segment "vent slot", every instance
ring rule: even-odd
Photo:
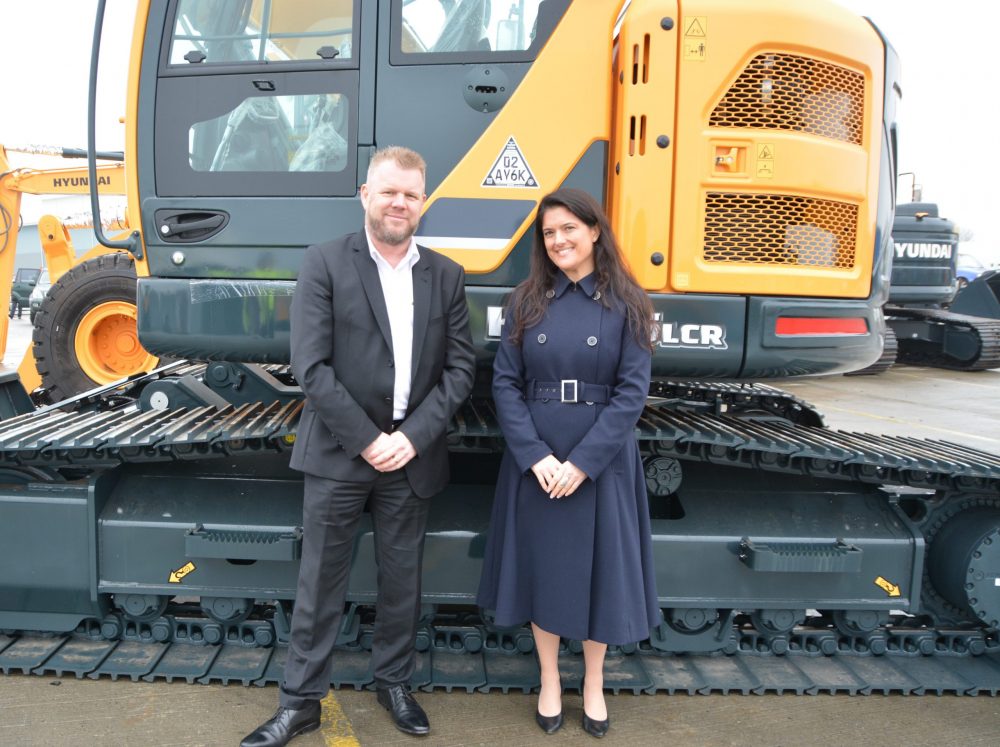
[[[862,141],[865,103],[865,80],[862,74],[846,68],[803,56],[770,53],[759,55],[750,62],[712,112],[709,122],[712,127],[774,129],[796,131],[860,145]]]
[[[650,35],[646,34],[644,37],[642,63],[642,83],[646,85],[649,81],[649,68],[650,46]]]
[[[853,268],[855,264],[858,206],[846,203],[796,196],[763,194],[709,193],[706,199],[705,241],[703,259],[708,262],[727,263],[775,264],[843,269]]]

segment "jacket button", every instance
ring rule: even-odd
[[[538,343],[543,344],[546,342],[547,338],[545,334],[538,334],[537,339]]]
[[[392,402],[392,397],[386,396],[388,397],[384,397],[384,401],[387,403],[391,404]]]
[[[394,361],[392,360],[391,359],[388,363],[388,367],[393,368],[394,366]]]
[[[589,336],[586,341],[588,346],[589,346],[593,347],[597,345],[598,341],[598,339],[594,336]]]
[[[600,291],[596,291],[592,297],[594,301],[600,300],[601,296],[601,292]]]
[[[551,299],[555,297],[555,290],[553,289],[548,289],[545,294],[546,298]]]

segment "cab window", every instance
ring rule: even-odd
[[[177,7],[169,53],[169,65],[276,63],[300,61],[345,61],[353,58],[354,0],[180,0]]]
[[[394,11],[392,63],[397,64],[423,64],[437,62],[486,62],[525,61],[533,58],[569,4],[569,0],[395,0]]]
[[[246,98],[226,113],[191,125],[189,135],[189,162],[193,171],[204,172],[258,171],[263,172],[338,172],[345,169],[348,158],[348,139],[349,101],[345,95],[336,93],[319,93],[302,95],[255,96]]]
[[[158,196],[338,196],[356,194],[361,0],[173,0],[165,18],[170,41],[161,56],[155,100],[155,124],[153,131]]]

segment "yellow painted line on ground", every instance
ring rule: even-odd
[[[950,384],[958,383],[964,386],[994,390],[1000,389],[1000,378],[992,378],[993,370],[970,372],[961,372],[968,375],[960,381],[956,381],[956,379],[933,375],[932,369],[923,369],[923,374],[921,370],[913,371],[900,371],[896,374],[906,378],[927,381],[935,381]],[[972,377],[981,377],[980,381],[974,381]]]
[[[891,422],[916,428],[922,428],[954,436],[988,442],[994,444],[1000,444],[1000,439],[959,431],[932,426],[922,423],[914,423],[891,416],[882,416],[867,412],[846,408],[840,408],[824,403],[823,410],[830,410],[862,417]],[[834,426],[838,430],[849,430],[842,426]]]
[[[331,690],[322,701],[321,734],[327,747],[360,747],[360,743],[355,735],[350,721],[344,712],[339,702]]]

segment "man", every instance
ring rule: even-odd
[[[468,322],[463,269],[456,263],[415,243],[413,238],[425,199],[425,164],[420,155],[406,148],[389,147],[374,154],[360,195],[365,212],[365,230],[308,249],[301,266],[292,309],[292,367],[307,397],[290,466],[304,472],[303,547],[289,649],[277,713],[242,742],[243,747],[282,746],[295,736],[316,729],[320,723],[320,701],[329,690],[332,651],[341,622],[356,529],[369,498],[376,539],[378,590],[372,660],[378,702],[390,711],[398,729],[417,736],[429,733],[428,718],[409,692],[408,682],[415,668],[415,637],[420,608],[421,561],[429,497],[442,489],[448,480],[447,423],[472,388],[475,363]]]

